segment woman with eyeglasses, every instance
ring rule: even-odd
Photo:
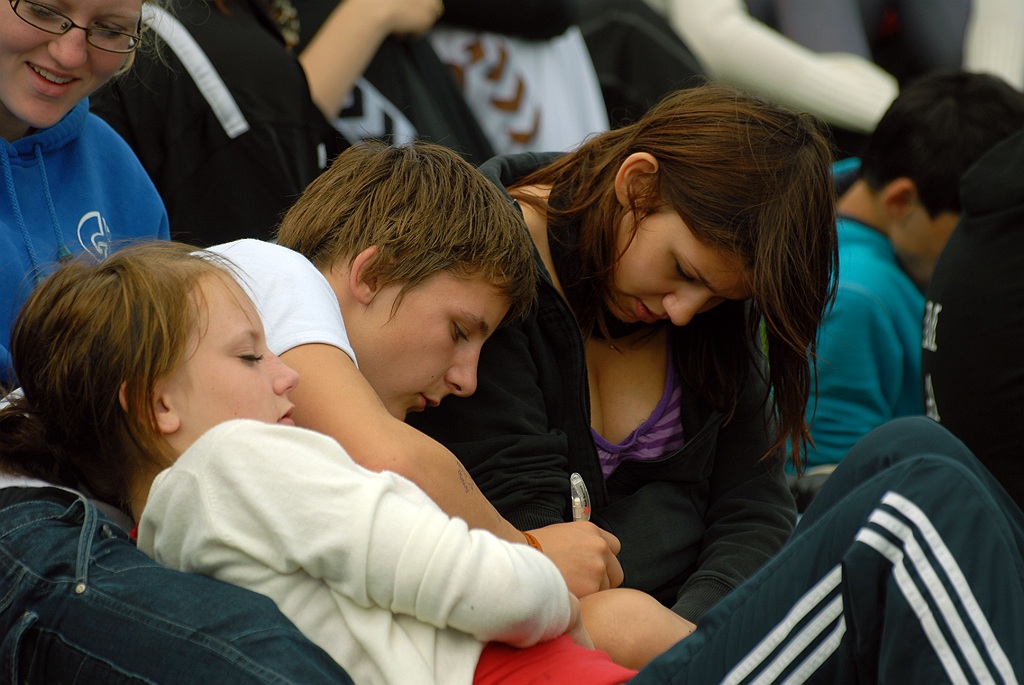
[[[7,0],[7,7],[0,6],[0,177],[0,358],[0,385],[16,385],[8,350],[12,321],[33,287],[59,263],[86,251],[99,260],[128,241],[169,237],[168,219],[162,201],[131,149],[110,127],[89,112],[87,97],[114,76],[128,68],[141,41],[142,0]]]

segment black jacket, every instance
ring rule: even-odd
[[[996,145],[967,171],[960,185],[963,215],[941,254],[928,289],[922,353],[922,366],[926,412],[966,443],[1023,508],[1024,504],[1024,356],[1021,343],[1024,338],[1024,130]]]
[[[361,76],[357,79],[350,96],[332,123],[351,145],[370,138],[402,145],[412,140],[426,140],[451,148],[476,166],[494,155],[493,148],[471,111],[450,68],[441,62],[427,38],[392,35],[384,40]],[[293,0],[302,22],[302,41],[297,49],[303,49],[338,5],[337,0]]]
[[[345,144],[312,102],[303,70],[258,0],[232,0],[227,3],[231,15],[224,15],[206,0],[185,0],[174,5],[173,16],[182,24],[227,88],[228,96],[249,124],[246,131],[233,137],[184,66],[178,52],[188,49],[179,31],[170,44],[159,41],[159,55],[141,51],[129,73],[116,79],[90,99],[91,108],[124,137],[137,154],[165,202],[173,238],[201,245],[211,245],[245,237],[269,239],[281,216]]]

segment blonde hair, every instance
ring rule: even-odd
[[[225,266],[210,255],[199,256],[193,247],[178,243],[152,242],[126,247],[99,263],[84,255],[62,266],[33,291],[16,319],[10,348],[15,372],[25,394],[0,411],[0,469],[72,487],[85,487],[94,497],[127,510],[131,478],[147,464],[166,465],[169,451],[157,428],[151,404],[157,382],[170,374],[182,363],[205,310],[199,282],[212,276],[234,284]]]

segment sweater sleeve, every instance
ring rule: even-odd
[[[784,105],[816,114],[831,123],[861,133],[870,133],[898,93],[897,80],[875,64],[856,55],[817,53],[807,49],[753,18],[740,0],[667,0],[667,13],[672,26],[709,72],[722,81],[769,97]]]
[[[305,574],[362,607],[378,606],[441,628],[451,627],[480,639],[524,646],[557,636],[567,628],[570,612],[568,592],[557,568],[544,555],[524,545],[509,544],[483,531],[470,531],[462,520],[449,518],[415,485],[394,473],[374,473],[356,465],[336,442],[310,430],[235,420],[212,429],[155,480],[139,528],[139,547],[162,563],[184,570],[195,571],[241,584],[269,570],[277,574]]]

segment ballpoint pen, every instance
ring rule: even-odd
[[[570,477],[570,488],[572,509],[573,521],[589,521],[591,509],[589,494],[582,478],[579,473],[572,473]]]

